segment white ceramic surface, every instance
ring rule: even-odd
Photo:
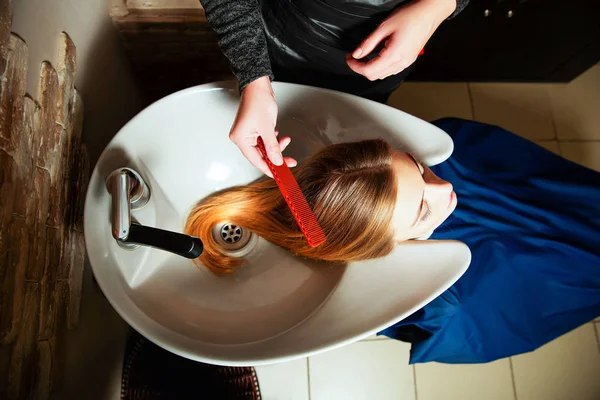
[[[260,175],[227,138],[239,102],[232,83],[218,83],[196,87],[173,94],[150,106],[129,122],[108,145],[95,167],[87,194],[84,219],[87,250],[95,277],[110,303],[130,325],[155,343],[179,355],[203,362],[226,365],[259,365],[299,358],[351,343],[374,333],[409,315],[441,293],[462,275],[470,262],[470,252],[464,244],[456,242],[412,242],[401,245],[388,257],[349,265],[343,268],[303,260],[261,239],[249,257],[248,264],[231,276],[218,277],[186,260],[163,251],[143,247],[134,251],[124,250],[117,246],[110,233],[110,196],[105,188],[105,179],[112,170],[124,166],[136,169],[151,187],[152,196],[148,205],[133,215],[142,224],[181,232],[189,211],[202,198],[215,191],[254,180]],[[437,127],[393,108],[345,94],[297,85],[275,83],[274,87],[280,108],[278,127],[283,134],[291,136],[293,141],[286,153],[301,160],[326,144],[379,137],[387,140],[399,149],[410,151],[430,166],[442,162],[452,153],[452,140]]]

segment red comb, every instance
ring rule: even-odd
[[[295,219],[310,247],[316,247],[325,242],[326,238],[322,230],[295,179],[291,171],[284,162],[281,166],[274,165],[268,158],[262,138],[258,137],[257,146],[267,164]]]

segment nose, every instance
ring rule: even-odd
[[[453,187],[451,183],[438,178],[427,182],[427,196],[431,202],[441,198],[447,199],[453,191]]]

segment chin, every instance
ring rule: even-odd
[[[448,216],[455,210],[458,204],[458,200],[456,194],[455,194],[452,202],[449,208],[450,210]]]
[[[442,222],[446,220],[452,213],[456,208],[458,203],[457,196],[455,192],[453,191],[451,195],[450,201],[447,207],[446,214],[446,216]]]
[[[457,205],[457,200],[455,195],[453,199],[453,200],[448,207],[445,213],[445,215],[436,225],[434,229],[434,230],[438,228],[445,222],[454,211],[456,209]]]

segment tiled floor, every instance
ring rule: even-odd
[[[266,400],[477,400],[600,400],[600,317],[531,353],[482,365],[460,365],[424,364],[413,367],[408,365],[409,345],[387,339],[367,340],[317,356],[284,364],[257,368],[261,389]],[[569,84],[517,84],[407,83],[392,96],[389,104],[427,120],[450,116],[473,119],[499,125],[538,143],[544,147],[569,159],[600,171],[600,64]]]

